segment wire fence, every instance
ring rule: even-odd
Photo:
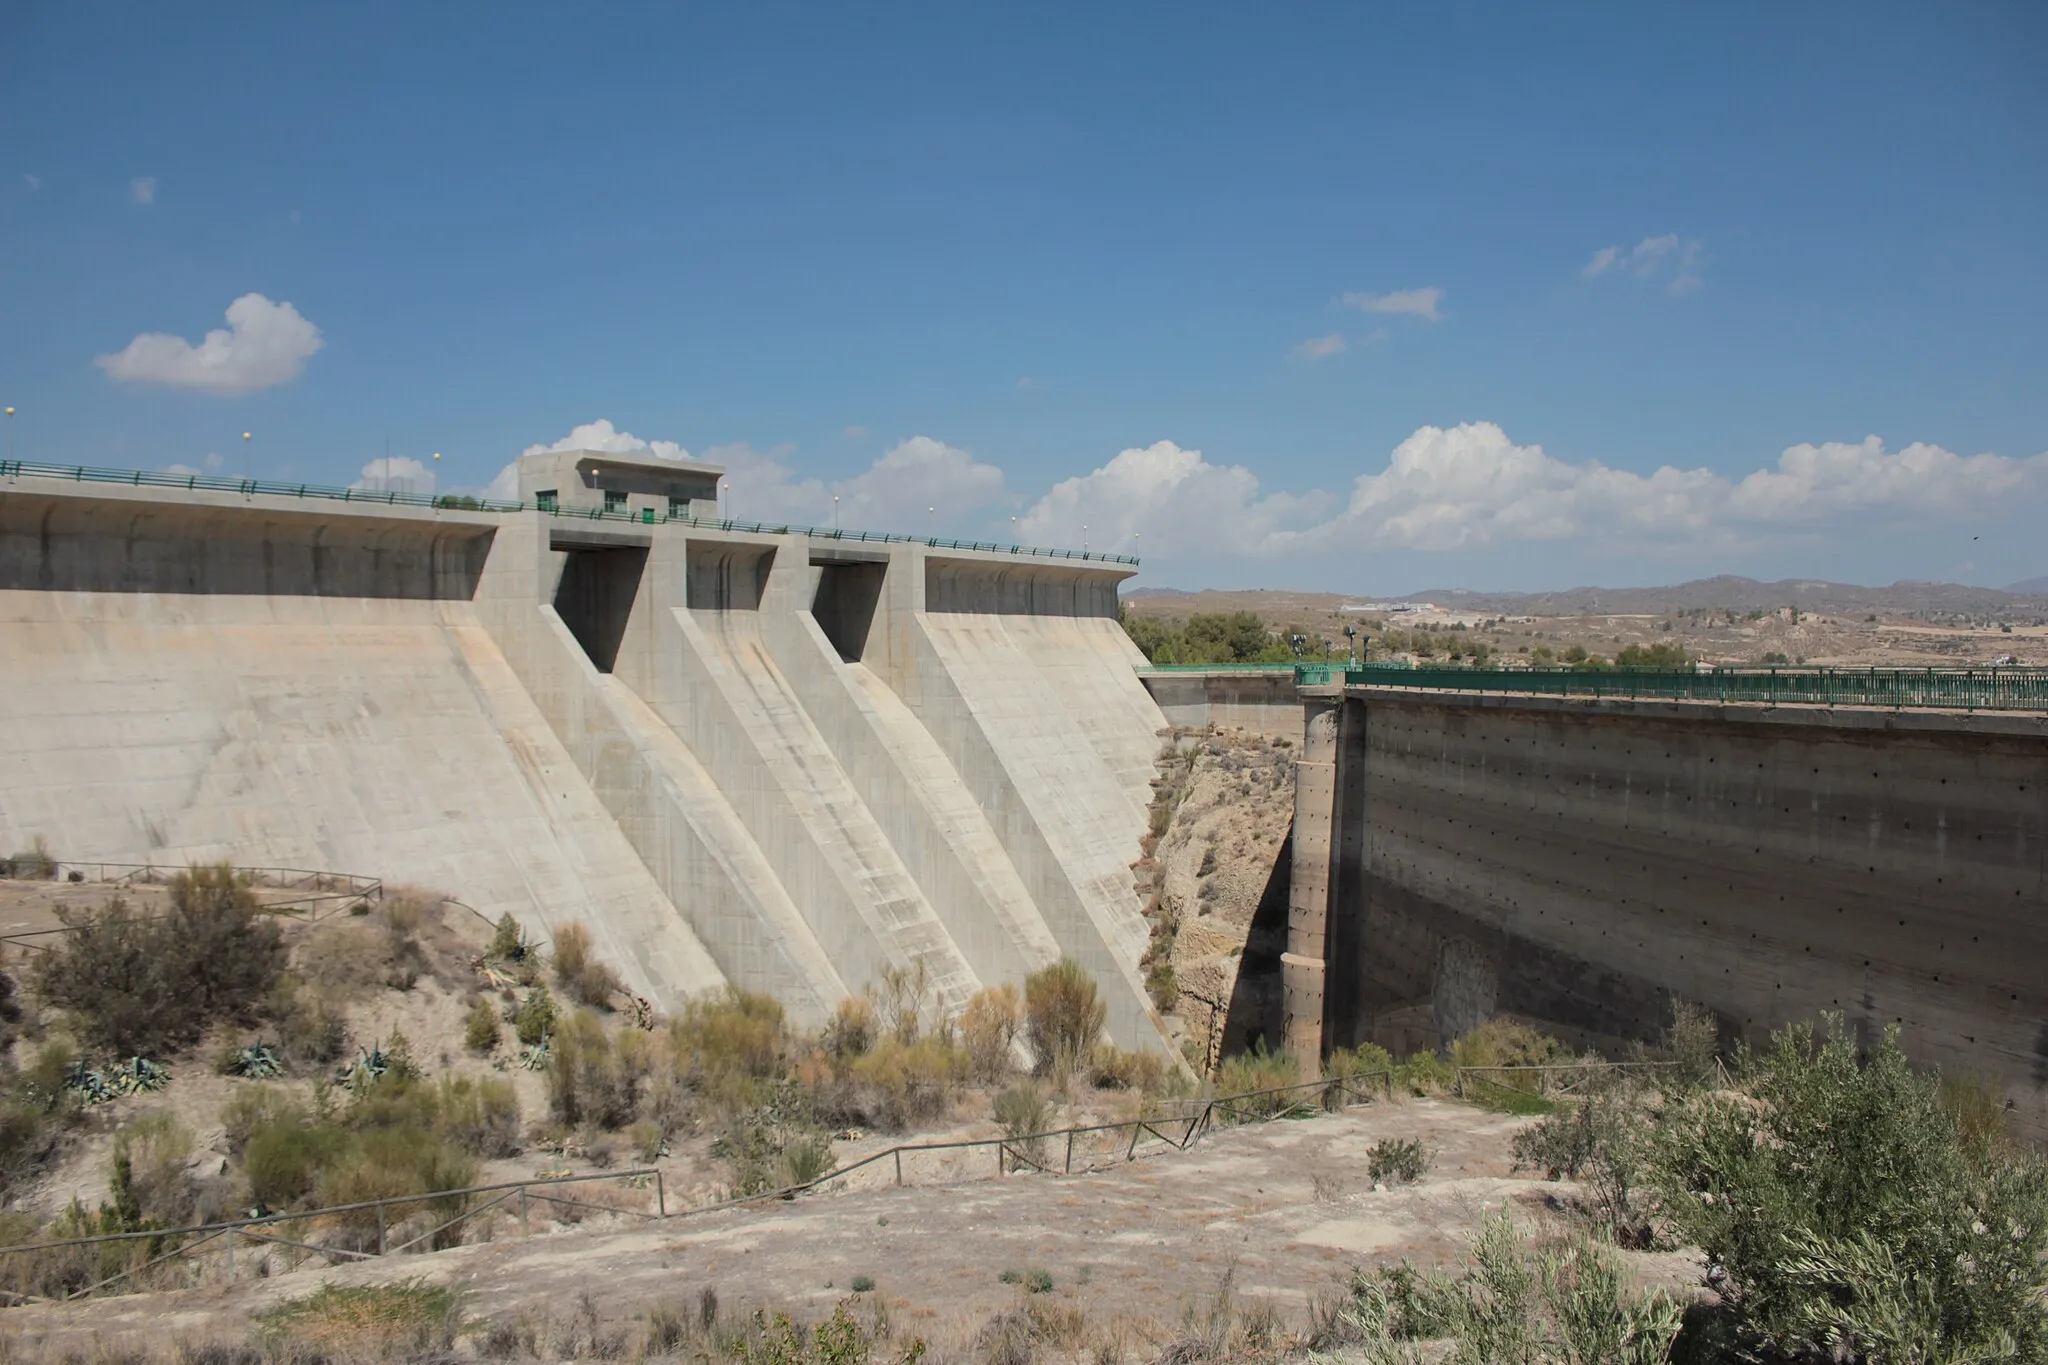
[[[257,889],[296,892],[282,897],[265,897],[259,907],[260,913],[316,921],[338,914],[365,912],[384,900],[384,883],[380,878],[344,873],[273,867],[232,867],[231,871]],[[27,879],[62,884],[83,884],[109,887],[162,886],[193,869],[187,866],[67,861],[32,857],[34,875]],[[73,932],[73,925],[0,934],[0,944],[34,952],[45,949],[44,939]],[[9,868],[18,875],[23,869]]]
[[[37,477],[79,482],[279,497],[502,514],[536,511],[558,518],[643,524],[672,524],[750,534],[803,535],[814,539],[862,542],[920,544],[931,548],[995,552],[1032,557],[1138,565],[1137,557],[1111,553],[917,536],[908,534],[841,530],[800,525],[704,518],[646,509],[580,508],[448,494],[429,494],[272,481],[211,475],[48,464],[22,461],[0,461],[0,478]]]
[[[1056,1177],[1095,1173],[1156,1153],[1189,1150],[1214,1128],[1295,1118],[1393,1099],[1397,1079],[1394,1070],[1377,1070],[1216,1097],[1160,1102],[1156,1111],[1133,1119],[988,1138],[895,1144],[800,1184],[671,1209],[661,1168],[553,1176],[403,1195],[301,1211],[263,1214],[174,1229],[148,1229],[0,1247],[0,1302],[9,1305],[225,1283],[383,1257],[448,1249],[472,1241],[531,1235],[603,1215],[653,1224],[782,1200],[828,1189],[903,1187],[1035,1173]],[[1486,1085],[1566,1099],[1599,1074],[1654,1068],[1669,1064],[1584,1062],[1558,1065],[1456,1068],[1455,1094],[1466,1095],[1467,1072]],[[603,1187],[578,1199],[563,1191],[593,1185]],[[986,1154],[986,1163],[957,1159],[971,1153]],[[1500,1077],[1526,1077],[1534,1088]]]
[[[1855,706],[1891,709],[2048,710],[2048,668],[2017,666],[1974,668],[1720,668],[1709,671],[1676,668],[1504,669],[1430,666],[1341,668],[1333,665],[1304,665],[1295,670],[1298,685],[1396,686],[1415,689],[1651,700],[1682,700],[1773,705]]]

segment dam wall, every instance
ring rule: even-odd
[[[399,505],[326,505],[267,495],[19,480],[0,485],[0,715],[11,757],[0,769],[0,849],[46,838],[59,858],[168,864],[201,859],[365,872],[451,894],[493,917],[509,911],[540,932],[584,921],[634,990],[665,1004],[730,983],[775,994],[799,1023],[816,1023],[887,970],[921,974],[943,1008],[1072,953],[1095,971],[1121,1045],[1164,1046],[1136,967],[1146,938],[1130,870],[1145,831],[1148,767],[1166,722],[1132,674],[1133,652],[1114,621],[1122,563],[708,525],[651,508],[615,518]]]
[[[1838,1010],[1865,1038],[1897,1023],[1911,1053],[1956,1075],[1986,1075],[2005,1090],[2017,1123],[2037,1139],[2048,1135],[2048,716],[1456,694],[1370,686],[1305,694],[1310,742],[1298,778],[1290,952],[1283,962],[1289,1034],[1333,1045],[1446,1041],[1499,1011],[1599,1043],[1654,1036],[1667,1021],[1673,996],[1709,1006],[1730,1035],[1758,1041],[1788,1022]]]
[[[1140,673],[1140,681],[1169,723],[1177,728],[1234,730],[1269,739],[1284,739],[1299,745],[1303,736],[1303,711],[1292,668],[1271,671],[1175,669],[1170,671],[1152,670]]]

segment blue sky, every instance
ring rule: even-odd
[[[453,488],[484,488],[522,448],[571,438],[726,461],[736,515],[828,519],[835,492],[849,524],[1053,541],[1137,551],[1150,584],[1390,590],[1662,582],[1711,572],[1998,583],[2048,572],[2048,265],[2048,9],[2038,5],[1606,6],[1009,7],[127,6],[18,3],[0,15],[0,377],[18,458],[350,482],[388,450]]]

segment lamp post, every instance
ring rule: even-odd
[[[7,443],[7,459],[12,462],[14,453],[13,438],[14,424],[12,420],[16,413],[16,409],[11,405],[5,407],[4,414],[6,419]]]
[[[1347,624],[1343,632],[1347,639],[1347,652],[1350,662],[1355,664],[1357,660],[1355,643],[1357,632],[1355,625]]]
[[[245,453],[243,462],[245,469],[245,485],[254,485],[253,464],[250,455],[252,436],[251,431],[243,431],[242,436]],[[252,489],[245,486],[245,497],[249,495]]]
[[[833,529],[836,535],[839,529],[839,515],[840,495],[834,495],[833,500]]]

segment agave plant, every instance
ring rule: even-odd
[[[277,1048],[274,1044],[260,1042],[240,1048],[229,1067],[230,1074],[250,1079],[265,1080],[282,1076],[284,1068]]]

